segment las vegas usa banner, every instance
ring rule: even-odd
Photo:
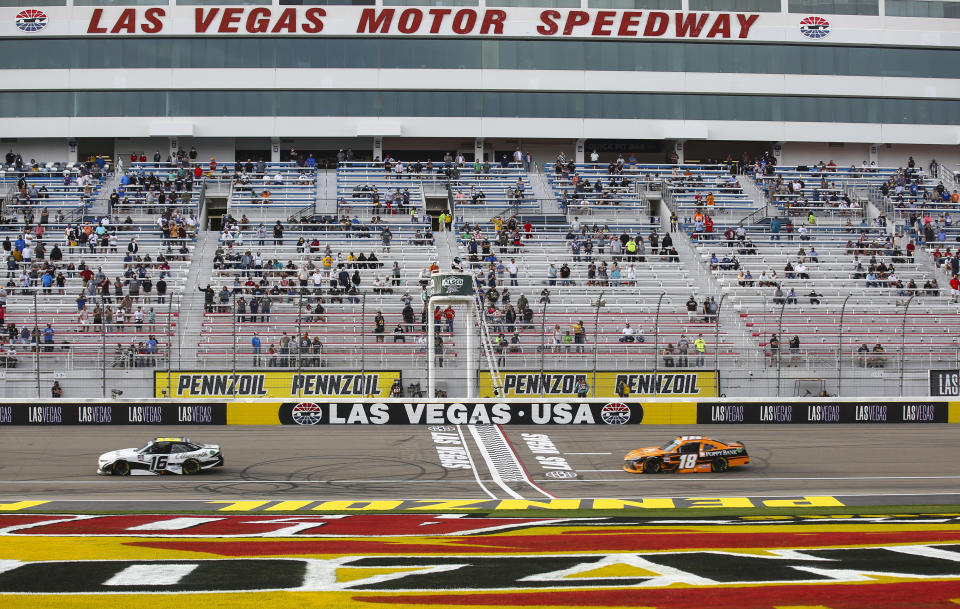
[[[581,10],[577,9],[433,7],[367,7],[337,6],[315,7],[243,6],[67,7],[24,7],[0,9],[0,36],[364,36],[465,36],[506,37],[741,40],[757,38],[755,32],[766,29],[768,37],[780,28],[780,16],[733,12],[689,12],[646,10]],[[791,29],[797,29],[794,18]]]

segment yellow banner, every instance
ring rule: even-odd
[[[155,397],[192,398],[219,398],[242,397],[260,398],[369,397],[389,397],[394,381],[401,380],[401,373],[397,371],[370,371],[363,374],[357,371],[321,372],[305,371],[298,374],[294,371],[280,372],[239,371],[235,374],[231,372],[205,371],[178,371],[168,375],[164,372],[155,372]]]
[[[653,371],[621,372],[597,372],[595,382],[593,372],[546,371],[542,374],[535,371],[505,371],[500,373],[504,388],[504,396],[495,395],[490,372],[479,371],[479,397],[577,397],[577,388],[581,378],[590,386],[596,383],[596,397],[609,398],[616,397],[618,383],[623,380],[631,398],[664,397],[716,397],[717,375],[716,371],[657,371],[657,385],[655,387]],[[587,391],[587,397],[594,397],[593,391]]]

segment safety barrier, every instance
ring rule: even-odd
[[[237,401],[155,399],[151,400],[26,401],[0,400],[0,425],[307,425],[459,425],[463,424],[530,425],[684,425],[707,424],[737,425],[744,424],[929,424],[960,423],[960,401],[928,400],[849,400],[809,399],[750,401],[723,399],[692,401],[646,400],[587,400],[547,401],[528,399],[459,401],[455,400],[347,399],[342,400],[288,401],[246,399]]]

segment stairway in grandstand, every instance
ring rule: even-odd
[[[198,361],[197,337],[201,335],[204,318],[204,294],[198,290],[211,283],[215,255],[218,245],[218,233],[214,231],[199,231],[195,245],[194,254],[181,304],[180,323],[181,329],[173,356],[176,366],[187,370],[202,367],[202,362]]]

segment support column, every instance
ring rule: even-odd
[[[678,164],[682,164],[685,163],[685,144],[686,140],[681,139],[674,142],[674,152],[676,155]]]
[[[484,154],[484,138],[475,138],[474,145],[474,155],[475,159],[481,162],[481,163],[485,161]]]
[[[178,148],[179,143],[178,138],[174,136],[168,138],[169,143],[169,147],[168,153],[175,158]],[[165,162],[167,158],[162,158],[160,161]],[[148,160],[152,161],[152,158],[148,157]]]
[[[585,163],[585,139],[577,139],[575,149],[575,163],[580,164]]]
[[[67,150],[66,159],[67,163],[77,163],[78,159],[78,140],[75,138],[68,138],[67,143]]]
[[[374,159],[383,160],[383,140],[382,136],[373,136],[373,155]]]
[[[270,163],[279,163],[281,158],[280,155],[280,143],[279,139],[272,139],[270,146]]]
[[[868,152],[868,161],[871,165],[875,164],[877,167],[880,164],[879,159],[879,151],[882,145],[883,144],[870,144]]]

